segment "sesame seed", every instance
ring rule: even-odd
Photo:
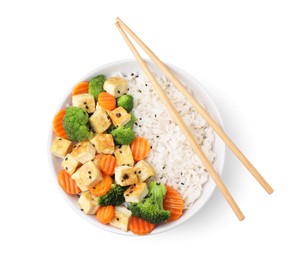
[[[116,113],[117,118],[118,117],[121,117],[121,113]]]
[[[68,167],[65,167],[66,170],[68,170]]]
[[[140,174],[142,172],[140,171],[137,173]]]
[[[88,171],[88,174],[91,174],[91,171]]]
[[[118,89],[117,93],[120,94],[121,93]]]
[[[131,76],[134,76],[134,73],[131,73]]]
[[[89,176],[89,180],[90,179],[93,177]]]
[[[80,194],[77,194],[77,197],[80,198]]]
[[[68,159],[68,157],[66,157],[65,160],[66,162]]]
[[[142,120],[142,118],[139,118],[139,120]]]
[[[162,169],[165,169],[165,167],[164,165]]]
[[[156,113],[154,116],[157,117]]]
[[[138,90],[140,94],[141,92],[142,94],[141,90]]]
[[[159,138],[159,134],[158,136],[155,137]]]
[[[150,146],[150,149],[152,149],[152,146]]]
[[[90,107],[86,106],[84,107],[87,109]]]
[[[125,195],[126,197],[130,195],[128,194]]]
[[[85,105],[88,103],[86,102],[82,103]]]
[[[160,183],[156,183],[156,185],[160,185]]]
[[[119,149],[123,146],[121,145],[117,146],[119,147]]]
[[[184,185],[184,183],[181,183],[181,185]]]
[[[116,218],[117,221],[119,221],[119,218]]]
[[[139,123],[135,122],[135,125],[138,126],[138,124]]]
[[[146,84],[145,82],[145,86],[149,86]]]
[[[123,176],[123,178],[124,180],[129,179],[129,174],[125,173]]]
[[[62,140],[62,138],[60,138],[57,140]]]
[[[95,146],[95,144],[91,144],[93,145],[94,148]]]
[[[140,76],[136,75],[135,78],[138,78]]]
[[[122,151],[120,151],[118,152],[122,154]]]
[[[81,209],[79,210],[83,211],[85,210]]]

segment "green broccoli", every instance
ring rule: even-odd
[[[166,188],[164,184],[157,183],[154,181],[149,183],[149,193],[146,198],[145,198],[138,203],[131,203],[130,205],[130,209],[132,212],[132,214],[147,221],[151,223],[156,224],[163,222],[170,218],[170,211],[164,210],[163,205],[163,200],[165,196],[166,192]]]
[[[90,139],[93,135],[88,126],[88,120],[89,118],[87,112],[86,112],[81,108],[70,106],[66,108],[66,112],[64,117],[63,120],[63,126],[68,137],[71,141],[82,141]]]
[[[123,126],[124,128],[128,128],[133,129],[134,124],[136,120],[135,116],[133,115],[135,114],[130,113],[131,117],[130,121]]]
[[[105,75],[102,75],[102,74],[92,78],[89,82],[89,94],[91,94],[95,99],[96,100],[98,99],[98,95],[103,91],[103,86],[106,79]]]
[[[128,145],[132,143],[136,136],[135,135],[135,134],[131,128],[120,127],[111,131],[111,135],[112,135],[116,143],[117,144],[124,145]]]
[[[130,112],[133,108],[134,104],[133,103],[133,96],[126,94],[128,95],[122,95],[121,97],[117,98],[117,105],[118,107],[122,107],[128,112]]]
[[[98,204],[101,206],[105,206],[112,205],[116,206],[120,205],[125,202],[124,193],[128,186],[121,186],[117,184],[112,184],[112,186],[108,193],[98,198]]]

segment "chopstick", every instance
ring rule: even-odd
[[[115,22],[118,22],[122,28],[124,28],[127,32],[138,44],[147,54],[154,62],[179,91],[185,96],[196,109],[200,115],[204,118],[209,125],[218,135],[226,144],[229,148],[258,182],[266,191],[269,194],[273,193],[273,189],[247,158],[239,149],[223,130],[216,122],[207,112],[203,107],[186,89],[183,85],[173,74],[169,69],[149,48],[121,19],[117,17]]]
[[[171,102],[154,76],[128,37],[118,22],[115,22],[116,25],[122,36],[146,75],[154,88],[167,108],[171,115],[175,121],[180,127],[183,133],[186,137],[190,143],[192,148],[199,158],[204,165],[209,174],[212,178],[220,191],[236,215],[240,221],[245,218],[242,212],[230,193],[206,156],[200,147],[197,143],[194,137]]]

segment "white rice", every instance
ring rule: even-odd
[[[149,141],[152,147],[150,154],[146,161],[152,165],[156,172],[155,180],[159,182],[166,183],[172,186],[180,192],[185,202],[185,208],[189,208],[200,196],[203,190],[203,186],[208,180],[208,173],[199,159],[193,151],[178,125],[174,123],[168,111],[147,79],[144,74],[139,74],[136,72],[127,75],[120,74],[119,76],[124,77],[129,81],[129,92],[134,98],[134,108],[132,112],[137,119],[134,129],[137,135],[144,137]],[[213,151],[214,133],[204,120],[178,90],[164,77],[157,77],[159,82],[174,105],[202,148],[204,152],[210,161],[214,163],[215,155]]]

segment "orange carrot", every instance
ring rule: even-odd
[[[105,175],[109,175],[110,176],[114,175],[116,164],[117,166],[116,158],[114,156],[110,155],[104,155],[101,160],[100,165],[100,169]]]
[[[116,108],[116,101],[115,97],[110,94],[106,92],[101,92],[98,96],[98,104],[103,108],[107,110],[112,110]]]
[[[130,230],[134,233],[138,235],[144,235],[149,233],[154,229],[156,225],[148,222],[140,218],[133,216],[132,216],[129,222],[129,230]]]
[[[71,179],[71,177],[65,170],[61,170],[58,175],[58,182],[61,188],[67,193],[73,195],[75,195],[81,192],[80,188],[77,185],[75,181],[76,180]]]
[[[100,170],[100,164],[102,159],[105,155],[102,153],[98,154],[96,154],[93,160],[94,163],[99,170]]]
[[[88,93],[89,89],[89,83],[84,81],[79,83],[73,88],[72,95],[72,96],[80,94],[83,94]]]
[[[98,182],[95,186],[89,187],[89,191],[96,196],[102,196],[104,195],[111,189],[112,181],[111,177],[107,175],[103,175],[102,178],[103,176],[102,180]]]
[[[136,137],[130,147],[131,149],[132,154],[135,161],[139,161],[145,159],[148,155],[150,151],[150,145],[148,141],[144,138],[140,137]]]
[[[110,223],[114,216],[115,215],[115,211],[114,206],[110,205],[108,206],[102,206],[97,210],[96,217],[98,221],[104,224],[106,224]]]
[[[66,109],[61,109],[55,116],[53,122],[53,130],[55,134],[59,137],[66,139],[68,139],[67,135],[64,129],[63,123],[63,119],[65,115],[66,111]]]
[[[178,191],[177,191],[173,188],[170,186],[166,185],[166,189],[167,189],[164,200],[163,201],[163,206],[165,210],[169,210],[171,214],[171,215],[168,221],[173,221],[179,219],[183,213],[184,205],[183,199],[182,198]]]

